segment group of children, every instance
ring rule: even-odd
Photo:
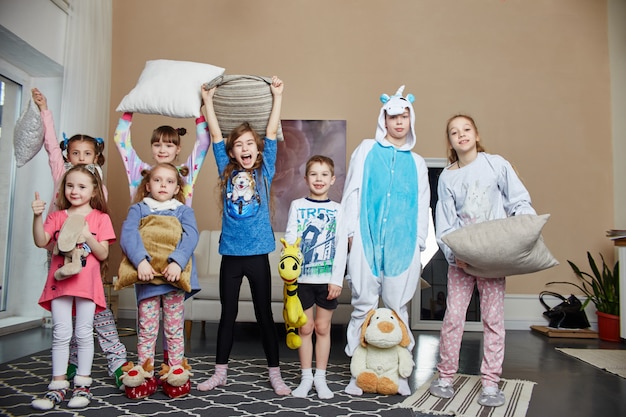
[[[69,215],[83,215],[86,222],[81,234],[89,250],[80,273],[60,282],[53,274],[63,263],[62,255],[52,255],[48,277],[39,304],[53,313],[52,380],[44,397],[32,401],[33,408],[50,409],[65,399],[73,377],[74,389],[68,407],[79,408],[89,405],[94,328],[108,361],[109,373],[130,398],[149,397],[159,386],[153,368],[160,313],[163,317],[165,370],[180,367],[184,372],[183,301],[200,290],[192,256],[199,236],[191,203],[195,181],[212,140],[222,195],[222,232],[218,249],[222,256],[219,279],[221,308],[214,373],[196,388],[204,392],[227,384],[228,364],[233,343],[240,287],[244,276],[248,279],[268,367],[268,380],[277,396],[307,397],[313,387],[321,400],[334,397],[326,382],[332,316],[345,278],[351,290],[353,310],[347,331],[346,355],[351,356],[361,341],[361,328],[368,313],[379,305],[379,299],[408,325],[408,305],[417,288],[421,273],[420,253],[425,249],[429,219],[430,191],[426,161],[411,150],[416,143],[413,95],[403,96],[403,86],[392,96],[383,95],[375,138],[364,140],[352,154],[341,203],[329,200],[328,193],[335,180],[333,159],[322,155],[311,156],[303,172],[310,194],[291,203],[284,239],[291,245],[299,239],[304,261],[297,291],[308,321],[299,331],[302,341],[299,353],[302,380],[293,391],[283,381],[279,366],[279,340],[271,309],[271,275],[268,254],[276,249],[270,218],[270,190],[275,171],[283,82],[274,76],[270,86],[274,101],[263,139],[245,122],[223,138],[213,105],[214,89],[201,88],[204,115],[196,120],[197,141],[185,165],[175,166],[184,130],[163,126],[155,129],[151,142],[154,165],[141,161],[132,147],[130,133],[132,114],[124,113],[113,137],[127,172],[132,203],[121,230],[120,246],[137,273],[138,330],[137,357],[145,377],[136,384],[125,383],[136,375],[117,334],[114,319],[104,300],[100,268],[115,237],[107,209],[106,190],[102,183],[100,166],[104,163],[102,139],[79,135],[63,140],[59,147],[44,96],[35,88],[33,98],[44,118],[46,150],[58,194],[44,222],[45,203],[37,195],[33,203],[33,233],[36,246],[50,249]],[[440,237],[465,225],[520,214],[534,214],[529,195],[509,163],[501,157],[484,152],[474,120],[465,114],[452,117],[446,125],[449,164],[439,177],[435,236],[449,263],[447,306],[441,332],[439,375],[430,386],[430,394],[447,399],[454,395],[453,380],[457,370],[465,316],[474,285],[478,287],[485,331],[480,404],[494,407],[505,403],[504,395],[498,387],[504,355],[504,328],[503,307],[505,278],[487,279],[466,274],[467,263],[456,258]],[[155,270],[151,264],[149,235],[142,230],[155,217],[183,231],[163,270]],[[255,185],[252,196],[239,196],[233,188],[233,177],[245,173]],[[178,284],[191,263],[190,291],[183,291]],[[360,396],[363,392],[352,377],[344,392]],[[407,380],[400,377],[399,394],[408,396],[411,391]],[[185,388],[165,392],[172,397],[189,393],[188,380]],[[164,283],[151,285],[158,276]],[[72,332],[72,314],[77,320]],[[413,349],[413,336],[407,349]]]

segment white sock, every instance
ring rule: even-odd
[[[407,379],[403,377],[399,378],[399,383],[398,394],[402,395],[403,396],[408,396],[411,394],[411,390]]]
[[[306,398],[313,385],[313,379],[312,368],[306,369],[301,369],[301,380],[300,384],[296,389],[292,391],[292,396],[300,398]]]
[[[363,394],[363,390],[356,385],[356,379],[352,376],[349,383],[344,390],[346,393],[351,395],[360,396]]]
[[[327,385],[326,378],[326,370],[316,369],[315,374],[313,381],[319,398],[322,399],[330,399],[334,397],[334,395]]]

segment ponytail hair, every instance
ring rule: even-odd
[[[65,152],[64,157],[65,162],[69,162],[69,158],[67,157],[67,153],[69,153],[69,149],[73,143],[78,142],[89,142],[93,144],[96,157],[93,162],[99,165],[99,166],[103,166],[105,162],[104,152],[104,148],[105,144],[103,139],[99,137],[95,138],[91,136],[82,134],[78,134],[74,135],[68,139],[65,133],[63,133],[63,139],[59,145],[61,150]]]
[[[188,131],[183,127],[178,128],[174,128],[171,126],[164,125],[154,129],[150,142],[152,144],[160,142],[167,143],[171,143],[177,146],[180,146],[181,140],[181,136],[184,136]]]

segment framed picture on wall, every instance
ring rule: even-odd
[[[284,140],[278,142],[278,150],[276,166],[276,172],[272,185],[272,193],[274,197],[272,223],[274,231],[284,232],[287,224],[289,207],[293,200],[308,196],[308,188],[304,179],[306,163],[311,156],[320,154],[332,158],[334,163],[336,180],[329,193],[329,198],[340,203],[345,181],[346,171],[346,120],[281,120]]]

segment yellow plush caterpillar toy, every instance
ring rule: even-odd
[[[291,349],[298,349],[301,345],[301,339],[296,329],[301,327],[308,321],[297,293],[298,284],[297,280],[300,275],[303,256],[299,248],[300,238],[299,237],[293,245],[289,245],[284,238],[281,238],[283,249],[279,264],[279,273],[284,282],[284,303],[283,314],[286,330],[286,344]]]

